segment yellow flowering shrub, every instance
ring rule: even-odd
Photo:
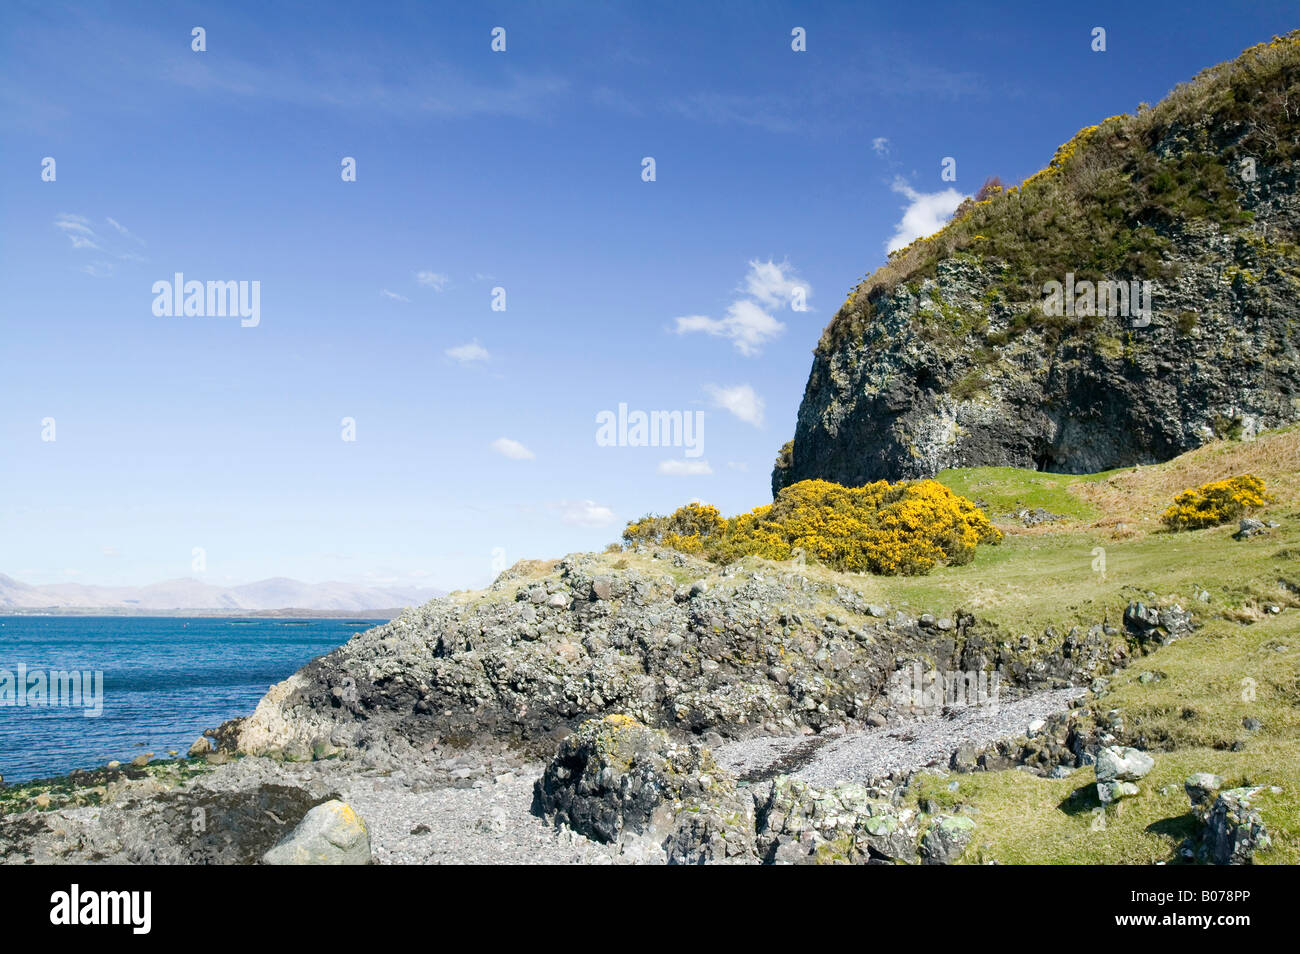
[[[1175,497],[1173,503],[1162,515],[1162,522],[1172,530],[1190,530],[1215,526],[1235,520],[1265,504],[1269,499],[1263,481],[1253,475],[1247,474],[1204,484],[1197,488],[1184,490]]]
[[[748,554],[782,562],[800,555],[838,570],[894,574],[922,574],[939,563],[958,564],[970,561],[979,543],[998,543],[1003,536],[974,504],[933,480],[871,483],[854,489],[822,480],[804,480],[782,489],[773,503],[724,520],[714,508],[691,504],[666,517],[650,516],[628,525],[622,537],[629,543],[652,542],[699,554],[716,563],[730,563]]]

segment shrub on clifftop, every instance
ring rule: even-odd
[[[803,556],[838,570],[894,574],[922,574],[938,564],[968,563],[979,543],[999,543],[1002,535],[975,504],[933,480],[894,483],[880,481],[852,488],[820,480],[805,480],[782,489],[773,503],[725,520],[713,506],[690,504],[667,516],[650,516],[627,525],[622,538],[628,543],[650,542],[701,555],[716,563],[728,563],[747,555],[782,561]]]

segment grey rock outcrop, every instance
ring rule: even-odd
[[[889,709],[890,675],[916,659],[928,670],[996,673],[1004,693],[1077,684],[1125,663],[1131,648],[1124,634],[1100,626],[1015,642],[969,614],[942,627],[896,611],[883,615],[850,585],[808,579],[785,566],[754,561],[722,569],[666,550],[647,554],[569,556],[559,562],[507,571],[487,592],[441,598],[361,635],[272,688],[249,718],[226,724],[218,733],[222,748],[297,760],[382,749],[395,756],[446,740],[510,739],[544,759],[553,754],[557,740],[591,718],[622,712],[649,726],[695,736],[714,731],[726,740],[860,723]],[[565,605],[549,605],[556,594]]]

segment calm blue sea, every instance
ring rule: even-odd
[[[10,783],[65,773],[71,769],[97,767],[112,759],[126,761],[146,751],[163,758],[169,748],[184,753],[203,730],[252,711],[272,683],[280,681],[311,660],[345,643],[351,636],[386,620],[85,617],[0,616],[0,684],[6,670],[16,678],[20,663],[29,671],[68,670],[103,671],[103,714],[89,719],[78,708],[0,706],[0,774]]]

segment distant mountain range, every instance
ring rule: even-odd
[[[337,614],[396,609],[421,604],[446,592],[430,588],[373,587],[337,582],[311,584],[280,577],[225,588],[187,577],[136,587],[97,586],[72,583],[29,585],[0,574],[0,612],[29,612],[76,613],[93,609],[115,613],[198,611],[205,612],[258,612],[299,609],[316,613]]]

